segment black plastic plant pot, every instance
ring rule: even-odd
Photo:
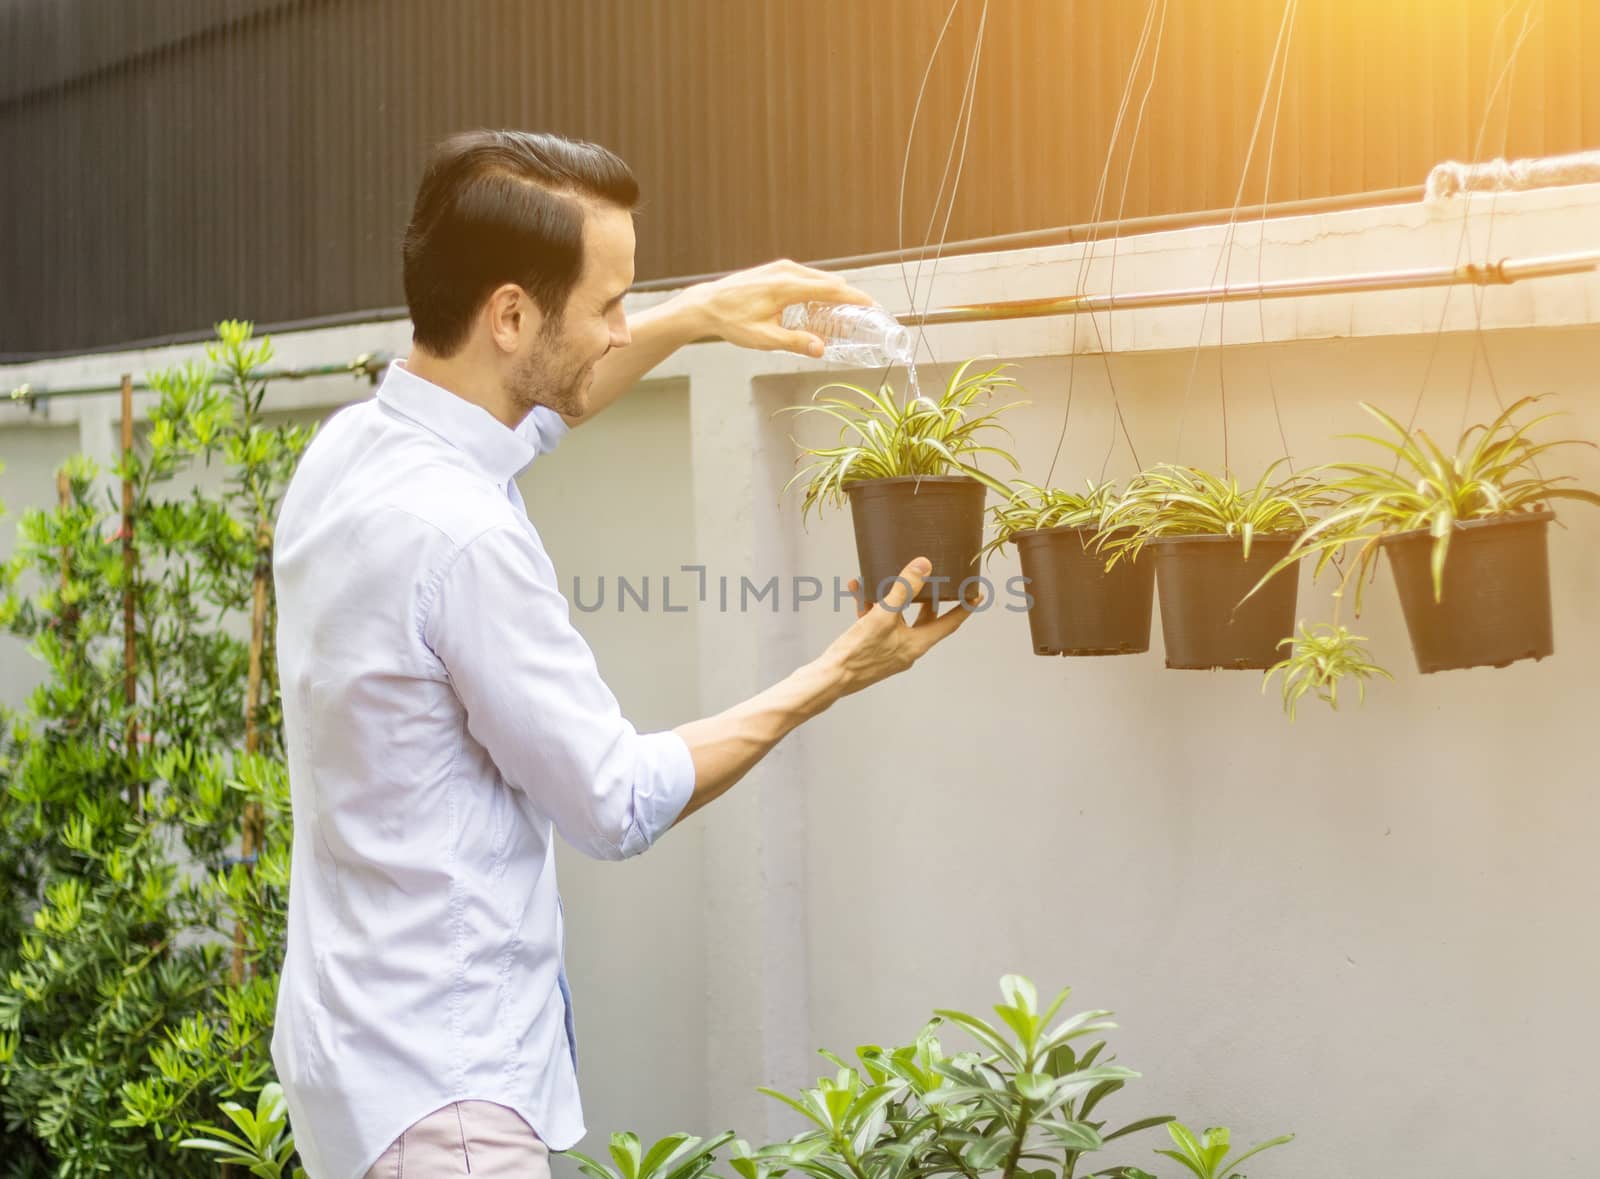
[[[912,601],[954,603],[962,596],[961,583],[980,574],[978,560],[983,544],[986,486],[967,476],[910,476],[867,480],[845,485],[851,506],[864,594],[874,603],[885,597],[907,564],[921,555],[932,563],[931,577]]]
[[[1285,657],[1278,644],[1294,633],[1299,576],[1298,562],[1281,571],[1247,601],[1242,600],[1275,563],[1288,553],[1296,538],[1295,533],[1254,536],[1247,561],[1241,539],[1220,534],[1157,538],[1146,545],[1146,553],[1154,555],[1167,666],[1173,669],[1267,669]]]
[[[1092,550],[1093,527],[1064,526],[1016,533],[1011,539],[1017,548],[1030,597],[1029,622],[1034,652],[1038,655],[1095,656],[1137,654],[1149,649],[1155,565],[1150,561],[1120,561],[1108,572],[1105,567],[1105,557]]]
[[[1554,513],[1546,511],[1457,523],[1450,541],[1442,577],[1442,595],[1435,601],[1431,562],[1434,537],[1425,529],[1384,538],[1419,672],[1426,673],[1483,666],[1502,667],[1523,659],[1541,659],[1554,653],[1546,529]]]

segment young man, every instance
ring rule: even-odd
[[[888,603],[863,612],[821,655],[769,689],[721,714],[645,735],[625,721],[577,630],[514,477],[682,344],[711,335],[747,347],[820,354],[820,340],[778,326],[782,306],[806,300],[865,302],[837,277],[782,261],[696,287],[628,321],[621,304],[633,280],[635,182],[624,162],[600,147],[546,135],[479,131],[447,140],[425,170],[404,244],[404,287],[415,330],[410,359],[391,368],[374,399],[335,415],[306,454],[284,502],[275,539],[278,645],[295,824],[288,941],[272,1050],[311,1179],[412,1176],[536,1177],[584,1135],[552,837],[601,860],[631,857],[732,786],[795,727],[845,696],[906,668],[967,617],[962,606],[908,623],[900,613],[928,572],[919,558]]]

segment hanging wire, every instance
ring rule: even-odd
[[[1484,141],[1501,88],[1507,81],[1528,32],[1528,15],[1531,11],[1533,0],[1511,0],[1497,24],[1491,42],[1491,60],[1495,47],[1501,44],[1507,23],[1519,6],[1525,3],[1524,21],[1520,35],[1514,44],[1486,100],[1485,109],[1475,141],[1471,158],[1472,163],[1481,162]],[[1419,390],[1406,425],[1408,435],[1414,428],[1440,350],[1454,289],[1447,288]],[[1458,238],[1454,264],[1459,267],[1469,244],[1471,194],[1463,193],[1462,230]],[[1400,459],[1397,455],[1393,470],[1398,471]],[[1509,117],[1506,123],[1506,133],[1509,137]]]
[[[920,83],[909,126],[900,182],[897,210],[897,250],[900,255],[900,270],[907,297],[908,306],[915,307],[915,296],[906,261],[904,228],[905,196],[912,150],[917,123],[931,73],[940,49],[961,0],[953,0],[937,36]]]
[[[1278,88],[1275,102],[1262,191],[1262,211],[1259,223],[1257,255],[1257,286],[1261,285],[1264,279],[1263,269],[1268,206],[1279,122],[1294,33],[1294,23],[1291,19],[1283,66],[1278,75]],[[1264,312],[1265,298],[1257,301],[1258,323],[1267,375],[1267,382],[1276,424],[1286,461],[1291,475],[1296,473],[1295,464],[1290,450],[1274,379],[1270,350],[1266,345],[1266,333]]]
[[[1474,347],[1469,369],[1458,435],[1464,434],[1470,412],[1479,354],[1497,406],[1503,412],[1506,407],[1491,365],[1483,323],[1486,291],[1475,291],[1473,295],[1475,324]],[[1501,159],[1507,155],[1514,90],[1516,61],[1525,40],[1540,22],[1536,20],[1529,23],[1535,9],[1531,2],[1508,61],[1500,155]],[[1499,192],[1498,185],[1491,193],[1489,213],[1486,226],[1484,257],[1486,265],[1493,260],[1492,245]],[[1536,474],[1543,478],[1535,456],[1533,463]]]
[[[1080,260],[1075,290],[1081,297],[1086,289],[1088,271],[1098,239],[1110,171],[1135,84],[1149,40],[1158,4],[1164,29],[1167,0],[1150,0],[1113,124],[1105,162],[1102,169],[1090,215],[1091,233]],[[1069,426],[1075,385],[1077,319],[1074,315],[1069,321],[1067,396],[1061,429],[1045,482],[1050,487]],[[1128,151],[1129,169],[1125,170],[1118,212],[1119,226],[1125,209],[1128,177],[1150,91],[1147,85]],[[1107,345],[1100,334],[1098,321],[1091,310],[1089,315],[1097,346],[1103,358],[1116,412],[1116,421],[1122,421]],[[1114,290],[1116,237],[1113,233],[1112,284]],[[1150,82],[1153,86],[1155,62],[1151,65]],[[1112,441],[1114,450],[1116,427],[1114,423]],[[1157,57],[1160,43],[1158,35]]]
[[[988,0],[984,4],[980,14],[977,37],[943,170],[916,265],[915,278],[908,273],[904,241],[905,196],[917,122],[933,68],[961,0],[953,0],[931,50],[920,84],[908,130],[897,202],[897,242],[901,275],[912,311],[916,310],[917,292],[921,285],[923,261],[930,245],[940,206],[945,200],[946,184],[950,183],[949,201],[929,279],[929,306],[940,254],[943,250],[964,164],[971,121],[976,99],[976,82],[988,12]],[[930,364],[938,361],[927,344],[925,326],[919,322],[908,369],[914,367],[917,348],[926,350]],[[885,373],[885,379],[895,366],[892,360]],[[955,167],[954,182],[950,182],[952,163]]]
[[[984,0],[979,19],[975,45],[969,67],[961,106],[958,110],[957,122],[960,138],[960,147],[945,209],[945,214],[929,272],[927,290],[922,311],[925,316],[931,306],[937,272],[947,237],[966,157],[977,96],[977,87],[990,0]],[[930,363],[938,363],[926,341],[925,326],[918,324],[918,345],[926,349]],[[938,209],[937,197],[923,248],[925,255]],[[923,256],[919,256],[913,290],[920,288]],[[942,179],[938,197],[944,197],[944,184]],[[949,173],[950,159],[947,155],[945,171]]]
[[[1509,85],[1517,58],[1530,30],[1529,20],[1535,0],[1526,0],[1521,29],[1485,102],[1484,112],[1474,142],[1470,163],[1481,163],[1484,142],[1502,85],[1508,86],[1506,116],[1503,130],[1501,156],[1509,139]],[[1428,383],[1439,353],[1454,287],[1447,286],[1437,328],[1434,333],[1421,384],[1406,424],[1407,435],[1415,428]],[[1463,189],[1462,225],[1453,265],[1460,267],[1464,252],[1469,258],[1471,193]],[[1523,0],[1510,0],[1496,25],[1490,44],[1490,62],[1494,60],[1495,48],[1502,44],[1507,23]],[[1481,294],[1476,301],[1478,313],[1475,347],[1482,341]],[[1471,398],[1471,370],[1463,409],[1462,432]],[[1335,621],[1342,605],[1342,590],[1335,593]],[[1495,206],[1492,198],[1488,229],[1491,241]],[[1403,457],[1397,454],[1390,474],[1398,472]],[[1377,570],[1375,564],[1370,575],[1375,579]],[[1535,460],[1535,473],[1543,478]],[[1490,261],[1486,242],[1486,262]]]
[[[1224,241],[1211,277],[1210,286],[1214,289],[1225,262],[1231,258],[1236,228],[1250,167],[1258,141],[1271,89],[1271,82],[1284,48],[1287,31],[1299,0],[1286,0],[1284,11],[1251,135],[1234,204],[1224,232]],[[1209,294],[1202,306],[1200,331],[1180,410],[1178,437],[1174,461],[1181,455],[1183,437],[1194,379],[1204,346],[1205,327],[1211,301]],[[1223,471],[1230,470],[1229,437],[1225,389],[1221,401],[1224,457]],[[1219,333],[1219,354],[1224,351],[1224,342]]]
[[[1141,100],[1125,164],[1116,222],[1112,234],[1107,293],[1115,293],[1118,251],[1133,163],[1150,97],[1155,83],[1164,37],[1169,0],[1162,0],[1160,18],[1156,30],[1156,40],[1146,84]],[[1136,471],[1142,470],[1143,466],[1128,428],[1112,370],[1111,358],[1115,350],[1114,330],[1116,317],[1108,312],[1106,345],[1101,351],[1113,405],[1114,416],[1109,443],[1098,476],[1099,482],[1103,483],[1114,451],[1119,427],[1128,447]],[[1095,322],[1091,313],[1091,326]]]

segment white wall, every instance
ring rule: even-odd
[[[619,864],[591,861],[558,843],[557,863],[567,915],[569,979],[572,984],[586,1122],[591,1132],[580,1150],[603,1155],[610,1131],[626,1126],[651,1139],[705,1121],[706,1010],[701,831],[691,819],[645,855]],[[632,597],[619,601],[616,579],[620,574],[638,588],[648,574],[692,560],[696,548],[688,460],[688,392],[685,382],[661,384],[568,436],[556,451],[537,460],[520,482],[525,499],[570,598],[575,577],[583,604],[597,606],[601,577],[606,589],[602,608],[571,613],[630,720],[642,731],[668,728],[698,714],[697,627],[693,612],[643,612]],[[660,611],[660,590],[651,586],[650,607]]]
[[[0,503],[6,510],[0,517],[0,562],[10,558],[18,547],[18,526],[27,510],[53,508],[58,500],[56,473],[63,461],[77,449],[78,431],[71,426],[36,426],[24,424],[0,430]],[[21,708],[34,688],[44,679],[44,665],[31,657],[21,641],[8,634],[0,634],[0,707]],[[38,590],[37,579],[30,575],[24,581],[21,588],[29,592]]]
[[[562,858],[592,1154],[615,1128],[785,1134],[795,1119],[753,1088],[807,1084],[828,1068],[812,1049],[910,1038],[935,1005],[985,1010],[1004,971],[1029,973],[1044,991],[1074,983],[1076,1005],[1116,1008],[1120,1060],[1147,1073],[1111,1111],[1230,1123],[1245,1140],[1294,1129],[1299,1142],[1250,1168],[1258,1177],[1594,1175],[1598,1158],[1585,1123],[1600,1032],[1590,1001],[1600,969],[1593,917],[1600,894],[1591,848],[1600,812],[1586,729],[1594,711],[1589,669],[1600,650],[1600,514],[1571,507],[1551,537],[1558,653],[1542,664],[1423,677],[1414,672],[1386,572],[1359,627],[1398,678],[1337,716],[1309,703],[1291,727],[1251,673],[1173,673],[1150,656],[1068,662],[1031,656],[1022,617],[992,610],[909,675],[845,702],[795,735],[732,793],[670,834],[648,857],[618,867]],[[795,612],[737,611],[737,577],[850,574],[854,550],[844,514],[799,529],[798,498],[777,496],[793,467],[792,422],[770,417],[817,384],[817,365],[710,345],[686,348],[625,403],[536,465],[526,483],[531,512],[564,575],[632,571],[693,588],[680,564],[706,564],[714,598],[685,614],[574,613],[626,708],[646,728],[734,704],[816,653],[848,620],[824,601]],[[1221,462],[1218,355],[1226,361],[1231,463],[1245,475],[1281,453],[1269,390],[1298,463],[1343,455],[1332,435],[1365,427],[1356,398],[1409,410],[1437,345],[1422,421],[1448,437],[1459,425],[1477,314],[1466,292],[1413,291],[1230,307],[1119,314],[1110,366],[1143,461]],[[1074,354],[1072,425],[1056,477],[1074,483],[1098,469],[1107,435],[1108,380],[1088,320],[972,324],[929,332],[929,351],[941,362],[990,351],[1017,362],[1030,404],[1009,414],[1026,477],[1043,479],[1063,416],[1069,354]],[[1233,280],[1438,265],[1486,256],[1489,204],[1408,206],[1271,222],[1259,259],[1251,226],[1232,266]],[[1600,349],[1600,279],[1591,274],[1490,290],[1482,301],[1483,336],[1502,396],[1551,389],[1572,433],[1600,438],[1593,372]],[[950,260],[940,266],[936,304],[1107,289],[1110,261],[1066,247]],[[1493,257],[1552,253],[1600,246],[1600,186],[1504,196],[1494,203]],[[1222,235],[1199,228],[1121,243],[1116,290],[1209,283]],[[404,351],[403,324],[314,332],[279,341],[287,362],[325,364],[375,347]],[[96,380],[183,354],[171,350],[0,371],[0,385]],[[42,413],[101,446],[112,422],[104,407],[58,400]],[[354,396],[348,381],[279,386],[275,403],[313,407]],[[906,305],[898,267],[853,276],[890,307]],[[1598,456],[1576,451],[1548,462],[1600,487]],[[1326,585],[1302,587],[1302,614],[1325,617]],[[1494,402],[1480,366],[1469,411],[1482,418]],[[715,578],[734,578],[735,608],[715,608]]]
[[[1359,627],[1397,681],[1374,686],[1365,707],[1331,713],[1313,702],[1291,726],[1257,674],[1164,671],[1158,623],[1150,655],[1066,661],[1031,655],[1024,617],[998,610],[977,617],[911,675],[843,705],[797,736],[808,776],[779,786],[805,795],[813,1040],[837,1048],[911,1034],[934,1005],[988,1010],[1001,971],[1026,972],[1045,990],[1073,983],[1077,1005],[1117,1010],[1120,1061],[1147,1074],[1114,1108],[1131,1117],[1166,1111],[1259,1137],[1294,1129],[1299,1143],[1251,1167],[1259,1176],[1398,1175],[1439,1179],[1488,1174],[1592,1175],[1600,1161],[1583,1127],[1600,1033],[1593,1006],[1600,951],[1593,929],[1600,892],[1593,851],[1600,801],[1587,727],[1595,714],[1591,670],[1600,654],[1600,512],[1574,506],[1550,536],[1558,653],[1543,663],[1422,677],[1415,672],[1387,570],[1381,573]],[[1329,435],[1365,427],[1353,394],[1401,405],[1423,353],[1415,343],[1384,340],[1271,346],[1271,361],[1295,458],[1320,462],[1347,454]],[[1600,330],[1502,334],[1491,344],[1504,396],[1553,389],[1573,434],[1600,439],[1600,409],[1592,377]],[[1117,367],[1144,460],[1170,456],[1182,358],[1154,353]],[[1064,363],[1026,360],[1020,373],[1039,403],[1011,414],[1025,471],[1044,473],[1059,429]],[[1264,350],[1229,354],[1243,429],[1234,430],[1234,462],[1251,474],[1278,453],[1264,393]],[[1107,427],[1104,381],[1080,360],[1076,424],[1060,468],[1073,477],[1099,466]],[[803,568],[850,569],[850,528],[842,517],[815,531],[802,551]],[[1422,420],[1454,436],[1464,383],[1445,379]],[[1544,464],[1600,487],[1596,454],[1577,451]],[[1301,590],[1302,617],[1328,618],[1330,580]],[[1202,435],[1184,458],[1219,464],[1220,450]],[[813,648],[830,638],[838,621],[817,616],[806,635]],[[1484,1109],[1500,1124],[1542,1131],[1483,1134]],[[1448,341],[1451,378],[1470,339]],[[1019,571],[1011,555],[993,568],[997,583]],[[821,1073],[796,1067],[789,1084]]]

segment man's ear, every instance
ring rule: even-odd
[[[537,333],[542,327],[542,314],[536,303],[515,283],[506,283],[497,288],[490,294],[483,311],[490,336],[498,349],[507,354],[519,352],[519,346],[529,333]]]

